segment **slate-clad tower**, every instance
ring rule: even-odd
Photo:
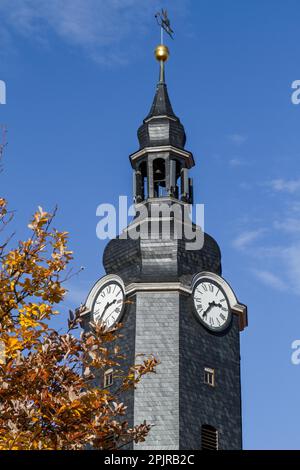
[[[240,351],[239,334],[247,324],[247,311],[245,306],[239,303],[232,289],[221,276],[221,253],[216,241],[206,233],[200,246],[190,247],[184,229],[187,224],[184,216],[186,207],[193,202],[193,183],[188,171],[195,165],[192,153],[185,149],[186,135],[182,124],[173,111],[164,77],[164,64],[168,57],[168,49],[161,44],[156,50],[156,56],[160,63],[160,76],[152,106],[149,113],[138,130],[139,150],[130,156],[133,173],[134,198],[137,215],[127,229],[127,239],[123,236],[109,242],[104,253],[103,262],[107,275],[96,283],[87,299],[88,316],[107,322],[108,326],[120,320],[123,324],[121,347],[126,355],[128,364],[132,364],[139,353],[154,354],[161,360],[156,374],[147,376],[134,392],[129,392],[124,398],[128,407],[128,419],[131,425],[146,421],[155,424],[144,444],[133,445],[137,449],[240,449],[242,445],[240,367]],[[158,210],[157,224],[152,224],[154,217],[152,211],[154,207]],[[166,234],[162,222],[170,223],[170,231]],[[183,236],[178,236],[178,227],[183,229]],[[141,234],[134,237],[133,232]]]

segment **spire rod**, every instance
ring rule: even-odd
[[[164,43],[164,30],[173,40],[173,35],[174,31],[172,30],[170,25],[170,21],[168,17],[167,10],[162,9],[161,12],[156,13],[155,16],[157,22],[160,27],[161,39],[161,44],[156,47],[155,52],[156,59],[160,62],[159,83],[165,83],[165,67],[164,63],[168,60],[169,55],[169,51],[168,47]]]

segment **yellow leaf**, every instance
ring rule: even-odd
[[[35,327],[38,326],[38,322],[29,317],[24,315],[25,314],[20,314],[19,321],[21,326],[25,328]]]
[[[22,349],[22,343],[15,337],[9,337],[5,342],[7,356],[14,356],[16,351]]]

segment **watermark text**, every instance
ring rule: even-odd
[[[5,103],[6,105],[6,83],[2,80],[0,80],[0,104],[4,105]]]

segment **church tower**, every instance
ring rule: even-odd
[[[156,373],[145,377],[136,390],[128,392],[124,399],[127,406],[127,419],[131,425],[146,421],[154,425],[145,443],[133,444],[134,449],[168,450],[185,449],[242,449],[242,437],[240,363],[240,333],[247,325],[247,307],[239,303],[232,289],[222,276],[221,253],[217,242],[188,219],[188,209],[193,202],[193,182],[188,172],[195,165],[193,154],[185,149],[186,137],[184,127],[174,112],[169,98],[165,77],[165,64],[169,55],[168,48],[162,44],[156,48],[155,54],[160,66],[159,79],[151,109],[138,130],[139,149],[129,157],[133,173],[133,193],[136,215],[123,234],[109,242],[104,252],[103,261],[106,275],[95,284],[87,299],[87,318],[100,319],[110,326],[117,322],[123,322],[121,350],[125,355],[128,365],[133,365],[137,354],[154,354],[160,362]],[[191,231],[195,235],[197,243],[191,242]]]

